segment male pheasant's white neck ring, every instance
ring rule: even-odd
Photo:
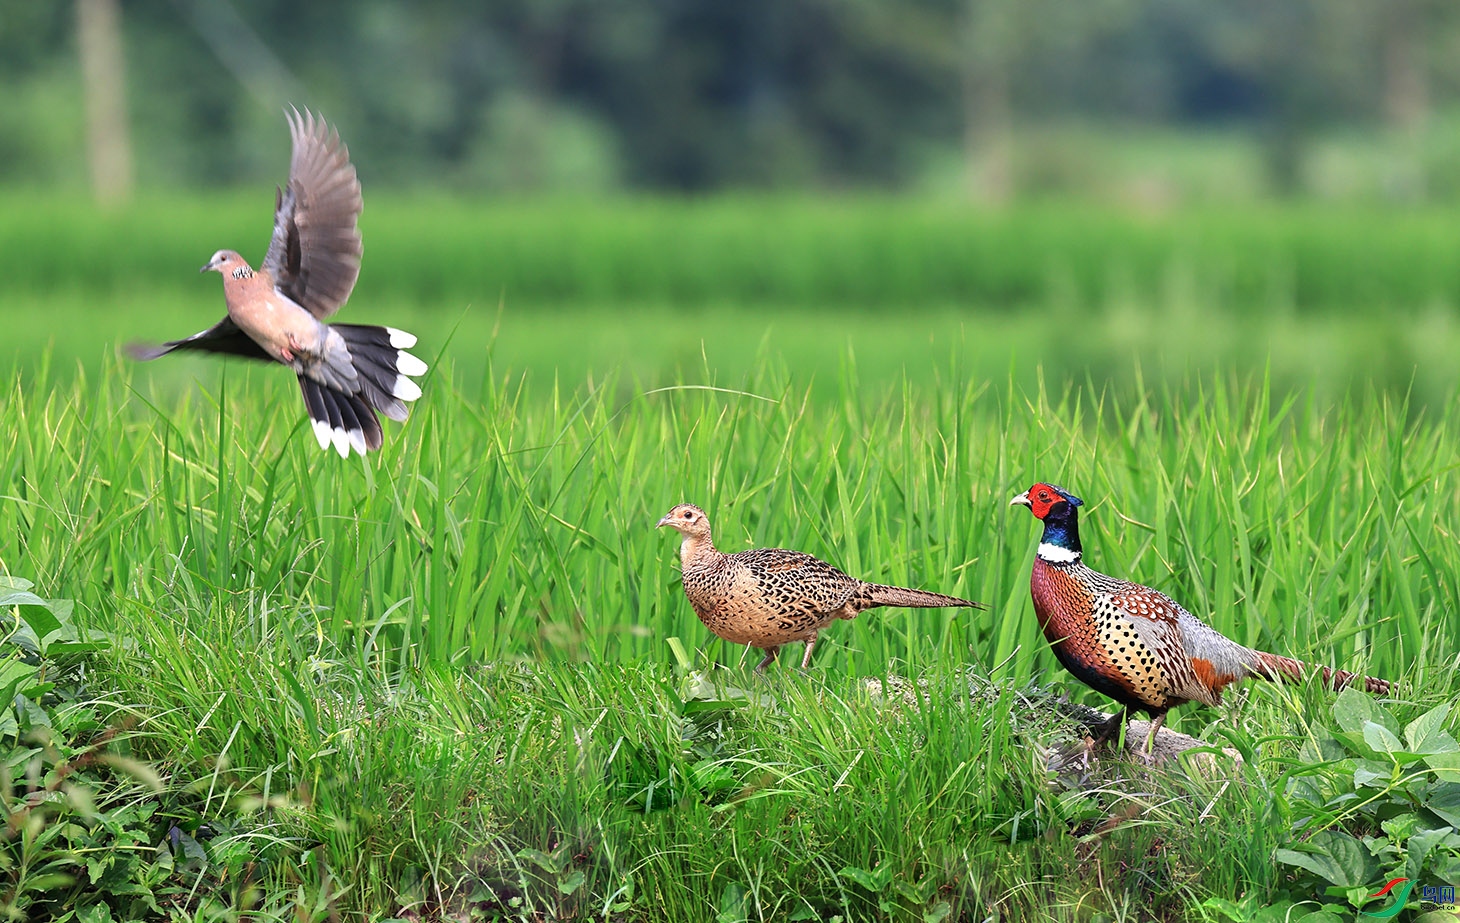
[[[1037,553],[1039,557],[1047,562],[1057,564],[1064,564],[1076,562],[1081,559],[1081,552],[1072,550],[1052,543],[1043,542],[1038,545]]]

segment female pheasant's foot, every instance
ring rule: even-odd
[[[817,641],[817,633],[812,632],[805,642],[805,647],[801,669],[804,671],[808,670],[812,658],[812,654]]]
[[[754,669],[754,673],[763,673],[769,665],[775,661],[779,648],[777,647],[767,648],[765,657]]]

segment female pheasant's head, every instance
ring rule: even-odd
[[[1036,483],[1024,493],[1013,498],[1010,505],[1024,505],[1030,508],[1032,514],[1044,523],[1044,532],[1039,547],[1039,556],[1050,563],[1069,563],[1079,560],[1081,551],[1078,529],[1077,508],[1083,504],[1082,500],[1059,487],[1045,483]]]
[[[696,506],[688,503],[677,505],[658,521],[656,527],[661,528],[667,526],[671,527],[682,533],[687,538],[708,538],[710,534],[710,527],[706,514]]]

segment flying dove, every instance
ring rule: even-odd
[[[362,244],[356,221],[362,209],[361,189],[347,150],[335,131],[310,112],[286,111],[293,147],[288,187],[276,190],[274,233],[260,269],[255,270],[234,250],[218,250],[201,270],[221,273],[228,315],[210,328],[186,338],[156,345],[132,344],[128,350],[135,359],[151,360],[176,350],[197,350],[281,363],[297,373],[306,408],[321,448],[333,445],[342,457],[381,447],[383,432],[375,411],[397,421],[407,420],[407,403],[421,397],[420,386],[410,377],[425,374],[428,365],[405,350],[415,345],[417,337],[392,327],[324,323],[349,297],[359,273]]]

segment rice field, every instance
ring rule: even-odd
[[[1383,230],[1361,217],[1275,211],[1246,226],[1229,216],[1154,219],[1038,210],[984,218],[899,203],[626,203],[586,206],[367,206],[366,271],[345,319],[411,327],[432,370],[411,419],[364,462],[318,451],[288,373],[234,362],[122,363],[118,341],[191,333],[222,310],[216,280],[192,277],[207,254],[258,232],[257,211],[222,199],[87,219],[79,206],[42,231],[0,221],[0,261],[24,279],[0,297],[19,344],[0,407],[0,570],[66,600],[99,649],[57,655],[64,684],[26,701],[49,714],[47,746],[21,704],[9,765],[60,768],[95,750],[126,759],[56,802],[54,822],[11,827],[7,907],[38,916],[48,894],[128,876],[134,890],[89,887],[118,918],[759,920],[1288,919],[1354,909],[1397,868],[1429,882],[1460,871],[1460,847],[1416,844],[1452,812],[1449,769],[1376,750],[1344,755],[1347,714],[1322,688],[1251,686],[1214,708],[1174,711],[1169,725],[1244,754],[1218,775],[1117,764],[1082,782],[1047,772],[1039,748],[1071,739],[1071,730],[1025,700],[1051,693],[1107,706],[1061,671],[1034,623],[1027,578],[1039,529],[1009,498],[1037,479],[1061,483],[1086,499],[1082,533],[1092,566],[1157,587],[1242,644],[1399,680],[1402,691],[1369,723],[1403,728],[1457,697],[1460,458],[1448,246],[1460,231],[1437,215],[1399,215]],[[811,670],[749,674],[758,654],[712,639],[678,587],[676,541],[653,523],[681,500],[707,510],[720,548],[797,547],[861,577],[985,600],[988,611],[874,611],[824,632]],[[1378,851],[1339,894],[1281,855],[1342,836]],[[41,837],[124,809],[137,843],[72,847],[73,864]],[[1389,764],[1361,803],[1410,800],[1414,824],[1370,817],[1342,787]],[[896,675],[926,682],[927,697],[872,695],[865,680]],[[118,249],[95,244],[133,221]]]

